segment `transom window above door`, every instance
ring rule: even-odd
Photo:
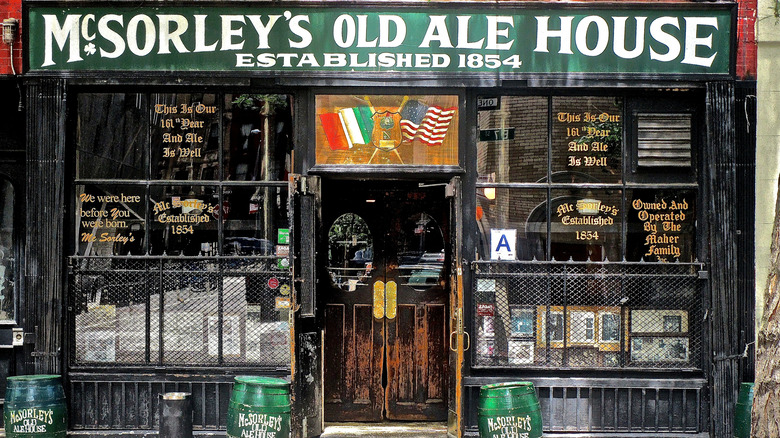
[[[458,165],[458,127],[459,113],[458,96],[452,95],[318,95],[316,99],[316,164],[335,165]]]

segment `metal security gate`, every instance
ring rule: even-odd
[[[75,429],[155,429],[157,393],[182,390],[193,393],[195,429],[220,429],[225,416],[233,374],[254,373],[289,375],[290,357],[289,307],[290,299],[290,273],[274,256],[220,257],[74,257],[70,258],[70,292],[68,305],[69,375],[71,427]],[[150,366],[169,371],[157,376]]]
[[[465,380],[468,425],[467,432],[475,432],[479,386],[509,380],[529,380],[535,383],[540,401],[545,433],[625,433],[630,436],[680,436],[675,434],[706,434],[710,418],[706,362],[708,349],[706,324],[707,316],[705,294],[707,273],[702,263],[588,262],[474,262],[472,315],[475,343],[471,356],[473,370],[500,370],[503,377],[470,377]]]
[[[704,335],[704,311],[701,278],[707,276],[702,263],[621,263],[535,262],[504,263],[474,262],[474,314],[476,346],[472,351],[473,366],[477,368],[606,369],[701,370]]]

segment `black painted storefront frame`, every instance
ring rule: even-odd
[[[738,261],[745,257],[737,251],[738,239],[732,232],[745,222],[738,217],[746,201],[737,185],[739,152],[735,134],[737,114],[733,58],[730,75],[713,77],[663,77],[648,75],[488,75],[416,74],[411,82],[406,74],[364,74],[359,77],[346,74],[293,74],[277,76],[270,74],[225,75],[219,78],[210,73],[186,72],[121,74],[101,73],[36,73],[25,75],[27,119],[26,125],[27,223],[38,225],[27,229],[23,273],[24,306],[20,310],[29,339],[25,353],[25,373],[58,373],[95,379],[97,374],[70,369],[62,357],[70,342],[65,337],[67,273],[65,243],[67,238],[68,190],[71,185],[68,121],[70,102],[79,90],[117,91],[129,88],[186,91],[197,89],[289,91],[299,99],[295,129],[297,148],[310,153],[297,155],[294,172],[303,176],[337,177],[344,172],[351,178],[373,177],[386,178],[396,173],[393,168],[381,171],[340,169],[317,172],[312,149],[306,147],[310,138],[314,95],[325,88],[330,94],[349,93],[357,89],[376,88],[401,93],[409,87],[464,94],[466,103],[460,136],[460,167],[433,170],[421,167],[403,169],[414,179],[444,181],[460,173],[464,188],[462,196],[464,218],[475,214],[476,160],[472,145],[476,145],[476,95],[512,91],[531,93],[537,90],[561,94],[617,91],[622,94],[678,89],[699,90],[706,123],[701,138],[699,177],[700,198],[705,205],[697,229],[709,275],[705,300],[707,335],[703,369],[682,379],[704,388],[710,406],[706,430],[695,436],[721,437],[730,434],[739,382],[749,376],[752,366],[741,364],[746,339],[741,327],[754,325],[750,316],[738,311],[734,303],[750,301],[746,295],[753,290],[737,286],[753,279],[752,273],[738,270]],[[483,383],[529,377],[522,373],[503,371],[492,373],[472,370],[466,363],[464,392],[473,391]],[[670,378],[669,372],[625,373],[625,384],[637,387],[653,387],[653,381]],[[564,372],[556,376],[552,373],[530,376],[555,387],[578,373]],[[318,342],[316,318],[303,318],[297,327],[314,335],[308,342]],[[300,232],[293,239],[298,251],[312,251],[310,236]],[[476,230],[460,229],[464,248],[476,247]],[[202,369],[179,369],[196,381],[209,373]],[[595,373],[586,385],[606,385],[607,373]],[[469,292],[464,293],[468,331],[473,325]],[[97,430],[84,433],[97,436],[119,435],[121,430]],[[214,373],[221,384],[229,384],[229,375],[237,369]],[[156,375],[161,369],[125,370],[127,374]],[[473,261],[473,250],[463,251],[464,266]],[[464,271],[464,284],[471,285],[471,270]],[[317,227],[299,216],[304,227]],[[468,410],[460,414],[467,419],[475,415]],[[649,436],[641,433],[627,433],[619,436]],[[474,426],[466,423],[466,432],[474,433]],[[317,207],[310,199],[309,214]],[[122,374],[108,377],[122,380]]]

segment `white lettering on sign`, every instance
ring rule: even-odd
[[[241,431],[240,438],[281,438],[280,433],[283,427],[283,419],[281,415],[275,415],[255,413],[239,413],[237,426]]]
[[[580,54],[591,57],[601,55],[607,48],[611,38],[613,43],[613,52],[621,58],[630,59],[638,57],[648,48],[651,59],[663,62],[669,62],[678,58],[681,52],[681,46],[685,49],[682,63],[710,67],[718,52],[708,57],[701,57],[696,54],[700,47],[713,49],[713,32],[718,29],[717,19],[713,17],[683,17],[686,24],[684,39],[682,44],[676,37],[666,31],[665,26],[681,29],[678,17],[658,17],[650,23],[650,35],[654,41],[644,41],[645,28],[648,17],[637,16],[633,18],[636,22],[636,47],[630,51],[625,50],[626,38],[627,17],[612,17],[613,24],[611,28],[606,20],[599,16],[588,16],[577,22],[576,31],[573,22],[575,17],[571,16],[560,17],[557,27],[550,24],[550,16],[536,16],[538,26],[535,52],[549,53],[548,42],[552,40],[558,40],[559,46],[558,54],[575,54],[572,50],[572,32],[574,31],[575,45]],[[586,35],[595,31],[597,37],[595,47],[588,47]],[[660,43],[668,49],[665,53],[659,53],[652,47],[652,42]]]
[[[52,409],[45,410],[36,408],[29,408],[27,409],[11,410],[8,412],[10,424],[6,426],[12,426],[15,433],[46,433],[48,425],[54,424],[54,413]]]
[[[533,429],[532,420],[530,416],[526,415],[527,416],[501,416],[493,418],[487,418],[488,431],[495,436],[510,438],[528,438]]]
[[[33,22],[33,48],[34,68],[55,66],[62,58],[67,65],[82,62],[89,57],[112,59],[135,56],[230,52],[235,55],[235,67],[291,69],[300,68],[433,69],[450,67],[465,70],[521,70],[525,57],[545,53],[562,57],[571,56],[612,60],[645,58],[645,62],[676,63],[709,68],[720,55],[719,66],[724,64],[719,49],[727,50],[724,42],[729,29],[721,29],[724,19],[717,16],[678,16],[612,15],[490,15],[462,14],[422,15],[418,13],[342,13],[330,19],[329,11],[306,10],[299,13],[289,10],[271,14],[217,14],[155,13],[152,9],[139,13],[74,13],[60,16],[43,9]],[[311,28],[322,26],[315,41]],[[394,50],[406,46],[407,52]]]

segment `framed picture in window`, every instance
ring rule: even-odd
[[[534,334],[535,309],[532,307],[510,306],[510,336],[515,337],[532,338]]]
[[[603,352],[601,358],[602,356],[601,366],[606,367],[620,367],[620,357],[618,352]]]
[[[536,310],[536,315],[537,329],[536,333],[537,345],[541,347],[545,346],[549,336],[550,347],[555,348],[563,348],[564,340],[564,314],[562,306],[538,306]]]
[[[511,365],[532,364],[534,361],[534,352],[535,346],[533,341],[526,341],[511,339],[508,342],[508,363]]]
[[[204,336],[203,317],[202,313],[198,312],[175,311],[166,313],[164,322],[163,343],[165,351],[202,351],[204,347]]]
[[[236,315],[224,315],[222,322],[222,351],[223,355],[237,356],[241,354],[240,324],[239,317]],[[208,316],[208,354],[214,356],[218,356],[219,328],[219,319],[215,316]]]
[[[596,313],[593,311],[579,310],[570,310],[568,315],[569,321],[569,326],[568,337],[570,345],[595,345],[596,335],[595,323]]]
[[[664,332],[671,333],[678,333],[682,332],[682,315],[663,315],[663,324]]]
[[[478,347],[477,352],[478,358],[478,362],[483,362],[494,357],[495,353],[495,343],[493,339],[481,338],[483,339],[478,339]]]
[[[688,312],[685,310],[671,309],[635,309],[631,311],[631,332],[635,334],[638,333],[688,333]]]
[[[673,337],[661,336],[657,337],[645,336],[634,336],[631,340],[631,361],[643,363],[666,362],[677,362],[681,363],[688,362],[690,357],[689,350],[689,339],[686,337]]]
[[[116,333],[112,331],[95,331],[93,332],[87,332],[85,338],[85,353],[83,359],[89,362],[116,362]]]
[[[599,349],[602,351],[620,351],[621,333],[621,329],[622,325],[621,316],[619,309],[615,310],[607,310],[599,311],[597,320],[598,326],[598,339]]]

